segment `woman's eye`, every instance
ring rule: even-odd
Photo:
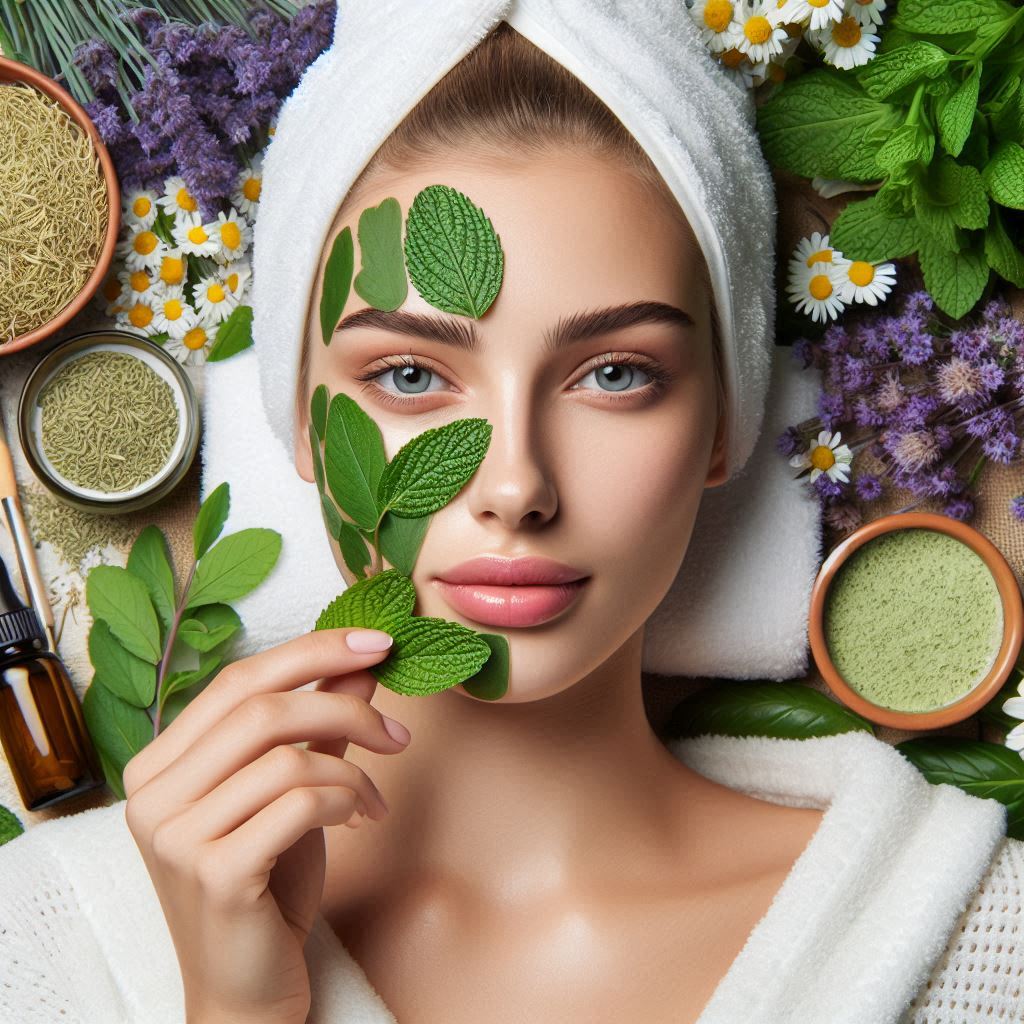
[[[393,394],[414,396],[432,391],[444,390],[443,387],[430,388],[432,382],[440,383],[444,380],[440,375],[420,365],[402,365],[388,368],[370,378],[379,387]]]
[[[577,387],[585,381],[592,377],[596,380],[599,389],[611,392],[619,392],[629,390],[635,390],[630,386],[635,384],[639,387],[647,383],[651,378],[644,370],[632,364],[624,363],[606,363],[594,369],[584,376],[573,388]]]

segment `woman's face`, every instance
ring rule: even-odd
[[[412,576],[418,596],[414,614],[447,618],[480,632],[503,633],[510,644],[509,703],[551,696],[593,672],[638,631],[665,595],[685,555],[703,489],[724,481],[725,439],[717,409],[709,305],[691,232],[622,167],[583,155],[559,154],[504,168],[481,162],[451,163],[375,180],[331,228],[310,307],[310,375],[296,434],[296,466],[303,479],[314,482],[307,431],[308,395],[321,383],[356,400],[380,427],[388,460],[414,435],[460,418],[483,417],[493,426],[487,455],[463,489],[431,518]],[[446,313],[428,304],[409,283],[408,297],[394,314],[373,310],[373,323],[346,322],[369,305],[352,289],[330,346],[320,340],[318,315],[324,266],[333,238],[347,225],[352,232],[359,269],[357,226],[360,211],[393,195],[406,216],[416,194],[430,184],[446,184],[466,194],[490,219],[504,252],[504,274],[498,297],[480,319]],[[447,585],[440,580],[467,559],[490,555],[506,559],[538,557],[565,564],[586,580],[561,591],[556,587],[497,588]],[[349,585],[355,580],[328,534],[339,570]],[[414,317],[447,329],[424,329]],[[474,700],[460,685],[453,692]]]

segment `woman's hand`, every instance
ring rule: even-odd
[[[181,971],[188,1024],[249,1022],[304,1023],[310,1008],[310,985],[303,950],[322,898],[325,870],[324,825],[359,825],[363,814],[380,821],[388,812],[382,796],[367,775],[343,756],[350,741],[385,755],[405,749],[409,732],[369,705],[378,680],[367,668],[385,658],[387,651],[360,653],[347,645],[379,631],[339,628],[314,631],[227,665],[161,734],[129,761],[124,772],[126,821],[150,874],[171,933]],[[297,691],[298,687],[323,677],[321,689]],[[308,750],[289,745],[309,740]]]

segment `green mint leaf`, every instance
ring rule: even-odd
[[[377,496],[381,508],[390,510],[397,516],[415,518],[433,513],[448,503],[468,481],[482,461],[489,446],[492,430],[490,423],[483,418],[466,418],[453,421],[441,427],[428,429],[405,444],[386,467],[380,479]]]
[[[264,580],[275,564],[281,549],[282,537],[277,531],[263,528],[242,529],[223,538],[199,561],[186,599],[186,610],[209,604],[229,602],[248,593]]]
[[[322,442],[325,436],[329,399],[329,392],[326,384],[321,383],[313,391],[310,402],[310,424],[317,438]]]
[[[389,632],[399,623],[412,614],[415,603],[415,589],[411,579],[392,568],[376,574],[351,585],[322,611],[316,622],[315,629],[334,628],[345,626],[357,626],[380,629]]]
[[[504,695],[508,688],[510,653],[507,639],[501,634],[476,633],[478,637],[486,642],[490,648],[491,654],[484,666],[473,676],[463,682],[464,689],[473,696],[486,700],[496,700]]]
[[[825,69],[816,69],[784,83],[757,110],[757,127],[765,155],[771,163],[807,178],[818,176],[864,182],[883,177],[873,154],[903,122],[903,113],[899,108],[866,96],[854,82],[843,79]]]
[[[366,529],[375,529],[379,516],[376,499],[377,489],[387,461],[382,436],[378,426],[353,399],[340,391],[331,401],[327,417],[325,451],[325,473],[328,486],[338,504],[356,524]]]
[[[1024,209],[1024,147],[1015,142],[1009,141],[1000,143],[995,149],[989,162],[982,173],[983,180],[989,195],[1000,205],[1016,209]]]
[[[414,518],[403,518],[395,515],[390,510],[384,514],[380,525],[379,546],[382,556],[401,573],[411,576],[421,546],[430,521],[430,515]]]
[[[503,254],[499,239],[488,217],[464,194],[447,185],[429,185],[417,194],[408,213],[404,249],[410,278],[420,295],[430,304],[445,311],[475,318],[482,317],[497,296],[503,276]]]
[[[979,89],[982,66],[976,63],[967,78],[961,83],[952,94],[940,103],[938,113],[938,125],[942,147],[953,157],[960,155],[969,135],[973,124],[979,96]]]
[[[94,619],[104,619],[115,637],[133,654],[154,665],[159,661],[162,653],[160,641],[160,627],[146,584],[127,569],[110,565],[97,565],[88,574],[86,585],[86,600]]]
[[[1002,0],[901,0],[898,9],[892,20],[892,25],[909,32],[926,34],[947,35],[977,28],[998,19],[1004,19],[1014,13],[1014,9]]]
[[[1003,224],[1000,212],[995,210],[985,233],[985,256],[990,266],[1004,279],[1019,288],[1024,288],[1024,255],[1011,240]]]
[[[334,240],[325,268],[322,293],[319,310],[322,339],[325,346],[330,344],[334,331],[337,326],[349,295],[354,267],[354,248],[351,230],[347,225]]]
[[[238,305],[218,327],[216,337],[207,356],[207,362],[222,361],[253,345],[252,327],[253,317],[253,308],[248,305]]]
[[[950,251],[930,239],[925,239],[920,249],[919,257],[926,287],[940,309],[956,319],[964,316],[977,302],[988,280],[989,268],[983,253],[976,247],[969,247],[960,252]]]
[[[885,99],[906,86],[924,77],[934,78],[944,71],[951,56],[935,44],[923,41],[915,41],[907,45],[877,55],[861,67],[857,77],[865,92],[874,99]]]
[[[320,440],[311,422],[308,427],[310,447],[315,482],[321,496],[325,496],[325,473],[320,446]]]
[[[21,822],[14,813],[5,806],[0,806],[0,846],[26,831]],[[10,53],[6,46],[4,46],[5,53]]]
[[[163,628],[160,637],[161,649],[174,618],[175,610],[175,584],[166,539],[159,527],[151,524],[139,532],[127,558],[127,570],[144,582]]]
[[[200,607],[191,616],[180,623],[178,635],[187,645],[200,652],[208,652],[233,635],[241,628],[242,622],[236,611],[230,605],[217,603]]]
[[[201,504],[193,528],[193,539],[194,557],[198,560],[205,554],[220,535],[229,513],[230,505],[230,490],[229,485],[226,480],[216,487]]]
[[[413,695],[425,695],[438,692],[458,684],[478,673],[491,654],[491,647],[473,631],[457,623],[434,617],[409,617],[391,633],[394,637],[393,652],[386,660],[369,667],[381,684],[397,692]]]
[[[876,152],[875,159],[881,168],[892,174],[904,165],[917,162],[928,163],[932,158],[934,151],[934,136],[930,133],[922,130],[920,125],[907,125],[899,127]]]
[[[1011,141],[1024,144],[1024,85],[1021,78],[1008,78],[1003,86],[992,100],[981,105],[981,112],[988,117],[992,132],[997,141]]]
[[[407,297],[408,284],[404,261],[402,241],[402,211],[396,198],[388,197],[377,206],[364,209],[360,215],[357,232],[361,256],[361,269],[354,281],[354,289],[371,307],[389,311],[397,309]]]
[[[155,665],[136,656],[122,646],[103,619],[94,619],[88,638],[88,652],[97,679],[120,698],[137,707],[147,708],[153,703],[157,679]]]
[[[850,259],[871,262],[879,262],[906,256],[917,250],[921,238],[914,218],[896,216],[886,210],[878,194],[865,199],[848,202],[833,222],[830,236],[832,244],[838,248]]]
[[[82,709],[87,728],[101,758],[108,782],[113,790],[123,796],[123,771],[126,764],[153,739],[153,723],[146,711],[123,700],[94,678],[82,698]]]

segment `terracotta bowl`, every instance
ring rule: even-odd
[[[995,697],[1017,661],[1024,636],[1024,606],[1019,585],[1011,568],[998,548],[975,528],[945,515],[921,512],[907,512],[887,515],[866,523],[837,545],[822,564],[812,589],[809,619],[810,646],[817,667],[833,694],[846,706],[876,724],[907,730],[933,730],[967,719]],[[1003,609],[1003,635],[1001,644],[989,673],[965,695],[955,702],[930,711],[916,712],[891,709],[873,703],[850,686],[842,677],[831,659],[826,641],[824,623],[828,591],[839,570],[856,550],[869,541],[885,533],[909,528],[925,528],[943,532],[966,544],[986,563],[996,583]]]
[[[108,219],[106,232],[97,264],[79,293],[53,317],[45,323],[0,345],[0,357],[22,350],[47,338],[66,324],[81,311],[97,291],[108,273],[112,261],[120,227],[121,200],[119,183],[113,161],[94,124],[85,111],[68,92],[52,79],[31,67],[20,62],[0,56],[0,82],[22,82],[37,89],[60,104],[74,121],[88,134],[96,151],[106,185],[108,204]]]

